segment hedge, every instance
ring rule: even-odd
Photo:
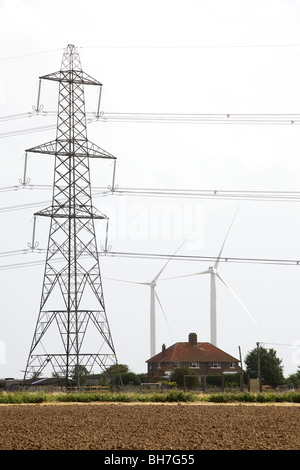
[[[232,393],[217,393],[208,395],[172,390],[172,391],[161,393],[123,393],[79,392],[57,393],[35,392],[0,392],[0,404],[17,404],[55,402],[75,403],[110,402],[151,402],[155,403],[174,402],[187,402],[235,403],[233,402],[246,403],[300,403],[300,393],[295,392],[283,393],[261,393],[255,394],[246,392]]]

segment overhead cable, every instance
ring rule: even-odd
[[[204,124],[277,124],[284,125],[282,124],[296,125],[300,124],[300,114],[235,114],[227,113],[219,114],[175,113],[123,113],[103,112],[99,114],[99,117],[94,117],[93,121],[114,122],[120,122],[165,123],[173,123]]]
[[[36,52],[26,53],[13,56],[0,58],[0,61],[5,61],[17,59],[31,56],[43,54],[47,53],[60,51],[64,49],[58,48],[60,49],[55,49],[47,50]]]
[[[212,262],[217,260],[221,262],[230,263],[243,263],[276,265],[299,266],[300,264],[300,260],[284,259],[251,258],[223,257],[215,257],[191,255],[174,255],[171,260],[186,261],[193,261]],[[127,252],[122,252],[106,251],[108,252],[98,253],[103,256],[103,255],[113,257],[139,258],[146,259],[167,259],[171,256],[168,254],[155,254],[151,253]]]
[[[93,197],[125,196],[138,197],[161,197],[170,198],[193,199],[203,199],[234,200],[263,201],[270,202],[300,202],[300,192],[286,191],[247,191],[225,190],[193,190],[141,188],[135,188],[113,189],[105,187],[95,187],[92,192]],[[8,206],[0,207],[0,212],[8,212],[35,208],[40,206],[49,205],[51,200],[19,204]],[[3,192],[15,191],[28,189],[29,190],[38,189],[45,190],[49,190],[53,187],[49,185],[44,185],[20,184],[20,185],[4,187],[0,188],[0,193]]]
[[[122,113],[102,112],[97,115],[97,113],[86,113],[90,117],[87,122],[108,122],[139,123],[200,124],[235,124],[258,125],[300,125],[300,114],[186,114],[156,113]],[[56,124],[43,126],[26,128],[27,129],[17,129],[0,133],[0,138],[6,138],[21,135],[51,130],[56,128]],[[53,116],[57,114],[52,111],[44,111],[41,113],[37,112],[33,113],[23,113],[0,117],[0,121],[7,121],[40,115],[47,116]]]
[[[125,50],[125,49],[132,50],[149,50],[153,49],[168,50],[188,50],[211,49],[227,49],[270,48],[296,48],[300,47],[300,44],[294,43],[287,44],[210,44],[188,45],[137,45],[112,45],[90,46],[82,46],[77,49],[106,49],[110,50],[114,49]],[[31,52],[4,57],[0,58],[0,61],[7,61],[19,59],[32,56],[44,54],[61,51],[64,49],[62,48],[56,48],[58,49],[53,49],[34,52]]]
[[[224,257],[192,255],[174,255],[159,253],[126,252],[112,251],[101,251],[96,254],[100,257],[133,258],[131,259],[166,260],[172,256],[172,260],[177,261],[209,262],[213,262],[217,260],[222,263],[236,263],[272,265],[285,266],[300,266],[300,260],[287,259],[253,258],[231,257]],[[23,262],[3,265],[0,265],[0,270],[37,266],[44,264],[44,260],[37,260],[33,261]],[[27,250],[18,250],[0,253],[0,257],[6,256],[4,257],[33,253],[44,253],[46,249],[37,249],[31,250],[25,249]]]

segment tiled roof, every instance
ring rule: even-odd
[[[195,346],[189,342],[178,342],[149,359],[145,362],[161,362],[159,363],[167,362],[239,362],[239,360],[230,355],[208,342],[197,342]]]

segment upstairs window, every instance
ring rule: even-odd
[[[216,369],[220,369],[221,367],[221,363],[219,362],[212,362],[211,364],[211,368]]]
[[[190,362],[189,365],[190,368],[200,368],[200,363],[198,362]]]

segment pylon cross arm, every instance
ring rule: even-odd
[[[102,86],[102,84],[97,80],[93,78],[86,73],[81,70],[72,70],[68,71],[59,71],[46,75],[39,77],[41,79],[51,80],[53,81],[73,83],[81,84],[92,85]]]
[[[48,154],[64,156],[68,156],[73,155],[77,157],[103,158],[112,159],[116,159],[116,157],[111,154],[95,144],[88,141],[89,140],[84,141],[76,140],[70,149],[69,141],[63,140],[58,139],[27,149],[26,152]]]

